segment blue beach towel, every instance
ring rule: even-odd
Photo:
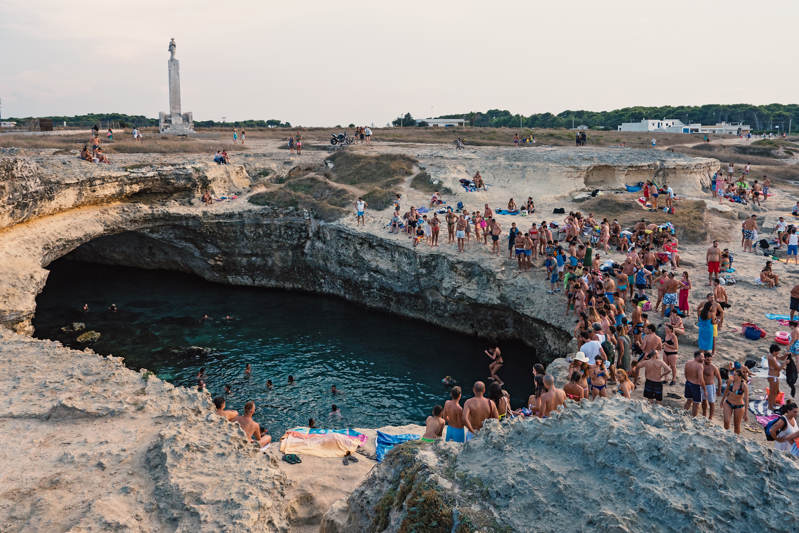
[[[422,437],[419,435],[408,434],[394,435],[390,435],[377,431],[376,448],[376,455],[378,463],[382,461],[387,452],[397,445],[412,440],[417,440]]]
[[[638,192],[642,190],[643,188],[643,182],[639,182],[638,184],[634,185],[625,185],[627,191],[630,192]]]
[[[772,320],[790,320],[790,316],[789,315],[769,314],[765,314],[766,318]]]
[[[504,215],[518,215],[521,211],[517,210],[510,211],[506,209],[501,209],[499,210],[495,210],[496,215],[497,214]]]

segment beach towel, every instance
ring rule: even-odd
[[[417,207],[417,212],[421,214],[425,214],[429,212],[429,209],[425,207],[419,207],[418,209]]]
[[[638,192],[642,190],[643,188],[643,184],[644,183],[640,182],[636,185],[625,185],[627,191],[630,192]]]
[[[387,452],[397,445],[412,440],[420,440],[421,435],[408,434],[392,435],[387,434],[377,431],[376,448],[376,455],[378,463],[382,461]]]
[[[766,318],[772,320],[783,320],[787,321],[790,320],[790,316],[788,315],[772,314],[765,314]]]
[[[496,214],[505,215],[519,215],[520,211],[516,210],[510,211],[506,209],[499,209],[494,211]]]
[[[343,435],[362,445],[368,440],[367,436],[352,429],[328,429],[320,428],[296,427],[286,431],[286,434],[303,438],[316,438],[335,433]]]
[[[359,443],[346,435],[335,433],[330,433],[309,438],[293,435],[287,432],[280,438],[280,451],[285,454],[290,454],[309,455],[319,457],[344,457],[348,453],[353,453],[358,449]]]
[[[767,422],[776,417],[776,415],[773,415],[768,408],[768,402],[767,398],[762,400],[749,400],[749,410],[753,413],[758,417],[768,418]],[[760,422],[759,418],[758,420],[759,424]],[[764,426],[766,424],[760,424]]]

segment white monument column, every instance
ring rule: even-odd
[[[181,115],[181,98],[180,85],[179,62],[173,55],[168,61],[169,85],[169,111],[173,118]]]
[[[192,113],[181,113],[181,96],[180,81],[179,62],[175,57],[176,45],[173,37],[170,41],[168,49],[170,56],[168,63],[169,89],[169,113],[159,113],[159,126],[160,132],[166,134],[185,135],[194,134]]]

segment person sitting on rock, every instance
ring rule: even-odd
[[[436,405],[432,411],[432,415],[427,417],[426,422],[426,428],[425,432],[421,438],[422,441],[429,442],[434,442],[442,437],[443,430],[446,424],[445,419],[442,417],[443,409],[442,405]]]
[[[80,153],[80,159],[85,160],[91,162],[93,162],[93,158],[91,153],[88,149],[88,145],[84,145]]]
[[[233,420],[239,423],[247,438],[255,441],[259,446],[263,447],[271,442],[271,437],[265,431],[262,433],[260,425],[252,419],[255,409],[255,405],[253,401],[249,401],[245,404],[244,415],[236,416]]]
[[[225,398],[221,396],[214,398],[213,402],[216,408],[216,414],[224,418],[229,421],[232,421],[238,417],[238,412],[234,410],[225,410],[226,402]]]
[[[110,164],[109,160],[103,151],[101,147],[97,147],[95,151],[94,156],[95,161],[101,163]]]
[[[213,204],[213,200],[208,190],[206,190],[203,194],[202,198],[202,202],[207,205]]]

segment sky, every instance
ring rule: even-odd
[[[699,105],[707,103],[797,103],[799,51],[794,39],[799,3],[795,0],[750,1],[678,0],[662,3],[627,0],[492,1],[406,0],[399,2],[238,0],[231,2],[196,0],[108,0],[99,4],[77,4],[63,0],[0,0],[0,96],[3,116],[36,116],[115,112],[153,116],[168,109],[167,45],[174,36],[180,63],[183,112],[192,111],[196,120],[278,119],[304,126],[330,126],[349,123],[383,125],[406,111],[418,118],[498,108],[525,115],[574,109],[605,110],[636,105]]]

